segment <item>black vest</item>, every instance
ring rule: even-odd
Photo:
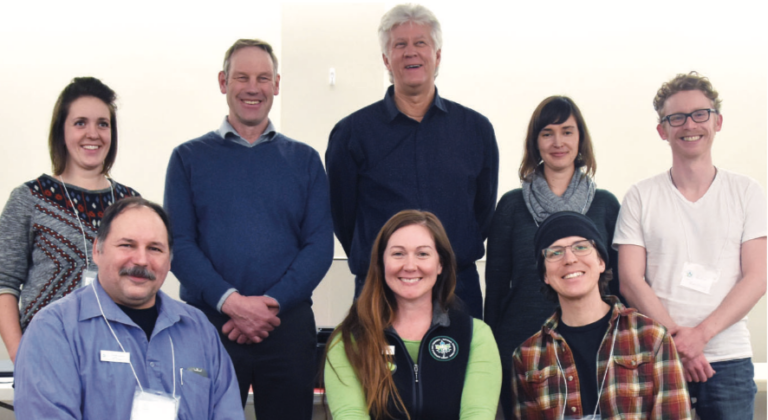
[[[393,373],[393,380],[412,420],[426,420],[435,419],[444,420],[459,419],[463,387],[468,361],[473,329],[473,321],[471,317],[461,312],[451,310],[448,314],[449,326],[444,316],[441,322],[434,323],[421,342],[418,355],[418,363],[414,364],[402,340],[392,331],[386,331],[387,342],[394,347],[394,362],[396,367]],[[387,407],[393,419],[407,419],[406,415],[395,408],[394,402],[390,400]]]

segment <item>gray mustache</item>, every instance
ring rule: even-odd
[[[140,266],[134,266],[129,268],[123,268],[119,271],[119,275],[123,276],[127,276],[143,278],[154,281],[157,277],[150,271],[146,267]]]

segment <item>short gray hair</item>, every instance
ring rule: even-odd
[[[436,52],[442,49],[442,33],[440,23],[432,12],[422,5],[414,4],[409,4],[398,5],[391,9],[382,17],[378,31],[380,45],[382,53],[388,57],[388,53],[387,49],[391,38],[391,30],[396,26],[410,22],[420,25],[428,25],[431,29],[430,33],[434,46]],[[393,82],[393,77],[390,71],[390,81]],[[437,76],[437,68],[434,75]]]

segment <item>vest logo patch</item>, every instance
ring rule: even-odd
[[[458,353],[458,347],[457,343],[454,339],[444,336],[439,336],[431,339],[429,346],[429,352],[434,359],[440,361],[449,361],[455,358]]]

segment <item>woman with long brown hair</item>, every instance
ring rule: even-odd
[[[592,220],[607,243],[611,243],[620,206],[614,195],[605,190],[597,189],[593,179],[597,166],[588,129],[580,110],[570,98],[563,96],[552,96],[543,100],[534,111],[529,123],[519,175],[523,187],[507,192],[499,201],[493,219],[487,246],[485,320],[493,330],[500,349],[504,376],[501,401],[507,420],[511,418],[511,382],[512,352],[529,337],[536,333],[547,318],[554,312],[556,304],[546,299],[542,293],[536,266],[536,256],[531,251],[537,227],[552,214],[562,211],[573,211],[583,214]],[[618,278],[614,277],[609,286],[611,295],[619,296]],[[608,251],[614,274],[618,258],[614,249]]]
[[[109,205],[122,198],[139,195],[136,191],[111,179],[108,175],[116,158],[118,146],[115,91],[94,77],[80,77],[72,80],[60,94],[53,111],[48,142],[53,176],[45,174],[14,189],[0,217],[0,335],[13,362],[22,334],[33,317],[39,310],[96,278],[96,267],[91,256],[91,248],[105,210]]]
[[[450,243],[441,223],[432,213],[406,209],[392,217],[380,231],[373,245],[371,261],[364,288],[345,319],[330,337],[326,355],[325,386],[329,405],[334,419],[402,419],[425,418],[456,419],[493,419],[496,414],[501,378],[499,355],[490,329],[480,320],[474,319],[457,309],[454,293],[456,281],[456,262]]]

